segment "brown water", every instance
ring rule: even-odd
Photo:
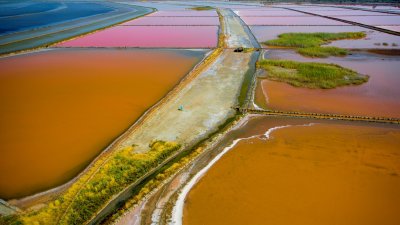
[[[300,88],[292,86],[282,82],[277,82],[266,80],[262,80],[258,86],[258,93],[263,91],[265,99],[256,96],[256,102],[261,106],[267,105],[267,108],[282,110],[327,113],[331,113],[357,115],[396,117],[400,118],[400,102],[398,98],[400,95],[400,78],[399,74],[400,68],[400,56],[388,56],[356,52],[352,55],[347,57],[332,57],[324,59],[315,59],[303,57],[293,51],[287,50],[274,50],[267,53],[266,58],[286,59],[306,62],[311,61],[315,62],[334,63],[354,70],[362,74],[366,74],[370,75],[369,81],[363,85],[342,87],[327,90]]]
[[[316,121],[321,123],[310,126],[292,126],[276,130],[270,133],[270,139],[262,138],[262,134],[271,127],[294,124],[309,124],[309,121],[271,117],[261,117],[251,121],[241,129],[242,137],[247,137],[256,133],[260,135],[254,138],[241,141],[214,165],[191,191],[186,199],[183,222],[190,225],[203,224],[254,224],[272,224],[276,225],[299,224],[335,224],[394,225],[400,223],[400,215],[398,211],[400,204],[400,127],[353,123],[339,123]]]
[[[5,199],[21,197],[59,185],[69,180],[79,172],[115,138],[131,125],[143,112],[166,94],[203,56],[204,51],[142,50],[107,50],[103,49],[93,50],[54,50],[0,59],[0,98],[2,106],[0,113],[0,197]]]

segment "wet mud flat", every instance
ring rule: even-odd
[[[313,62],[334,63],[342,66],[370,76],[369,82],[361,85],[342,87],[324,90],[322,89],[313,89],[294,87],[288,84],[282,82],[272,81],[262,78],[259,80],[256,92],[256,104],[264,108],[288,111],[297,111],[323,113],[330,113],[355,115],[393,117],[400,118],[400,103],[397,98],[400,93],[397,87],[400,83],[400,78],[397,71],[400,69],[400,56],[397,55],[393,56],[374,54],[363,51],[355,51],[350,55],[346,57],[333,57],[322,59],[304,57],[291,50],[268,50],[264,56],[265,58],[276,59],[283,59],[304,62]]]
[[[22,197],[65,183],[78,173],[115,138],[178,83],[204,55],[206,51],[176,50],[143,50],[87,49],[55,49],[46,51],[1,58],[0,63],[2,70],[0,77],[0,98],[3,105],[0,118],[1,139],[0,178],[0,197],[6,199]],[[180,66],[176,67],[177,62]]]
[[[264,224],[268,222],[274,224],[300,223],[307,224],[352,224],[360,222],[364,224],[396,224],[400,219],[396,212],[399,206],[400,169],[399,164],[400,130],[398,126],[361,123],[353,123],[259,116],[251,118],[248,123],[227,135],[220,148],[227,147],[232,148],[207,171],[186,197],[183,216],[183,224]],[[233,145],[232,140],[240,140]]]

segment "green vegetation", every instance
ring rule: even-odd
[[[28,212],[12,219],[14,223],[22,222],[25,224],[83,224],[97,213],[97,211],[115,195],[143,176],[152,169],[155,168],[180,148],[179,144],[172,142],[158,141],[150,143],[150,150],[144,153],[133,153],[134,147],[127,147],[114,153],[106,159],[102,158],[97,161],[88,172],[77,181],[61,196],[41,209],[37,211]]]
[[[193,7],[189,9],[200,11],[211,10],[215,9],[213,7],[209,6],[197,6],[199,7]]]
[[[310,47],[308,48],[301,48],[297,49],[297,52],[301,54],[306,56],[313,57],[326,58],[330,56],[345,56],[348,54],[348,50],[336,47]]]
[[[330,43],[332,41],[346,39],[357,39],[365,37],[367,35],[363,32],[343,32],[339,33],[288,33],[280,34],[277,39],[267,41],[262,43],[271,46],[277,46],[284,47],[297,48],[297,52],[300,54],[311,57],[319,57],[340,56],[344,56],[348,54],[347,50],[335,47],[321,47],[321,45]]]
[[[257,63],[257,67],[265,69],[268,73],[267,78],[271,80],[285,82],[294,86],[298,87],[317,88],[328,89],[346,85],[358,85],[368,81],[369,77],[364,75],[360,75],[354,71],[334,64],[318,63],[312,63],[314,62],[307,63],[284,60],[262,60]]]

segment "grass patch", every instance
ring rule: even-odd
[[[358,39],[363,38],[367,35],[363,32],[351,32],[329,33],[325,33],[320,32],[316,33],[288,33],[280,34],[277,39],[267,41],[262,43],[271,46],[298,48],[297,52],[303,55],[311,57],[317,57],[340,56],[344,56],[348,54],[347,50],[335,47],[321,47],[321,45],[330,43],[331,41],[347,39]]]
[[[157,140],[149,144],[150,150],[144,153],[138,153],[134,152],[134,147],[127,147],[114,153],[108,161],[100,167],[98,171],[94,172],[92,177],[86,177],[90,175],[84,175],[69,188],[65,193],[49,204],[40,210],[24,213],[15,218],[12,222],[16,223],[33,224],[83,224],[89,220],[94,214],[115,195],[139,179],[152,169],[156,167],[180,148],[181,146],[174,142],[167,142]],[[99,159],[97,163],[101,163],[105,160]]]
[[[358,85],[368,81],[369,76],[361,75],[354,71],[335,64],[318,63],[308,62],[307,63],[285,60],[262,60],[257,63],[257,66],[264,69],[268,72],[267,79],[284,82],[296,87],[329,89],[347,85]]]
[[[309,47],[305,48],[298,48],[297,51],[299,54],[311,57],[326,58],[330,56],[344,56],[348,55],[349,51],[348,50],[336,47]]]
[[[191,10],[204,11],[209,10],[213,10],[214,8],[215,7],[207,6],[197,6],[199,7],[194,7],[190,8]]]

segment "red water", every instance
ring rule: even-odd
[[[242,16],[244,17],[241,17],[247,25],[285,25],[289,26],[300,25],[348,25],[348,24],[337,21],[324,18],[311,16],[293,17],[248,17]]]
[[[95,50],[55,50],[4,58],[0,59],[0,99],[2,106],[0,112],[0,198],[6,199],[24,196],[59,185],[69,180],[78,173],[116,137],[131,125],[146,109],[150,107],[166,94],[199,60],[203,53],[202,51],[132,50],[115,50],[97,49]]]
[[[140,17],[142,18],[135,19],[122,24],[123,25],[177,25],[188,25],[186,26],[194,25],[213,26],[217,26],[221,23],[219,23],[219,18],[217,17],[160,17]]]
[[[111,28],[64,42],[56,45],[62,47],[157,47],[166,48],[170,47],[189,48],[211,48],[217,46],[218,34],[218,26],[149,26],[117,26]]]

